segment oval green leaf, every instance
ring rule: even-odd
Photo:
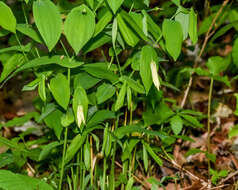
[[[163,36],[165,40],[166,46],[166,48],[169,54],[173,57],[174,61],[176,61],[179,56],[180,55],[183,38],[183,33],[182,28],[179,22],[167,19],[165,19],[162,25],[162,30]]]
[[[170,121],[171,127],[175,135],[177,135],[181,132],[183,125],[183,121],[181,117],[177,115],[176,115],[174,116],[170,119]]]
[[[188,30],[190,38],[194,45],[195,44],[196,44],[198,40],[197,25],[197,15],[194,11],[192,7],[191,10],[189,14],[189,32]]]
[[[106,83],[103,83],[102,85],[97,88],[96,96],[97,98],[97,103],[100,104],[104,102],[109,99],[115,94],[116,90],[114,86]]]
[[[122,4],[124,0],[107,0],[108,3],[114,14],[115,14]]]
[[[14,15],[11,10],[4,2],[0,1],[0,26],[5,29],[14,33],[16,33],[16,19]]]
[[[56,6],[49,0],[38,0],[33,3],[33,14],[35,21],[35,23],[43,39],[49,50],[50,51],[54,48],[60,37],[61,36],[62,22],[60,13]]]
[[[59,73],[52,80],[51,78],[50,85],[50,89],[57,103],[61,106],[66,110],[69,103],[70,97],[70,89],[68,81],[64,75],[60,73]]]
[[[68,15],[64,24],[64,30],[67,40],[74,50],[77,55],[79,52],[86,43],[90,40],[94,33],[95,29],[95,17],[93,12],[85,5],[81,5],[81,6],[74,8]]]

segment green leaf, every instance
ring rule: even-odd
[[[177,135],[182,131],[183,125],[183,121],[179,115],[174,115],[176,116],[173,116],[170,120],[171,127],[175,135]]]
[[[213,76],[214,80],[221,82],[222,82],[228,86],[229,87],[231,87],[231,84],[229,80],[228,76],[223,76],[215,75],[217,76]]]
[[[46,102],[46,95],[45,82],[45,78],[46,78],[44,74],[43,73],[40,77],[40,79],[38,87],[38,93],[40,97],[43,102]]]
[[[118,111],[124,104],[125,95],[126,95],[127,84],[128,83],[124,82],[121,88],[115,104],[115,111]]]
[[[144,144],[143,145],[143,160],[144,166],[146,173],[148,170],[148,154]]]
[[[68,81],[64,75],[60,73],[54,77],[54,78],[50,80],[50,89],[57,103],[61,106],[62,106],[66,111],[68,106],[70,98],[70,89]]]
[[[109,5],[114,14],[117,12],[117,11],[121,6],[124,1],[125,0],[107,0],[107,2]]]
[[[234,24],[237,25],[238,21],[231,23],[226,25],[217,31],[209,41],[210,45],[212,43],[218,38],[223,35],[231,29],[233,28]],[[234,46],[233,47],[234,49]]]
[[[132,79],[127,76],[123,76],[119,79],[124,82],[125,80],[126,82],[130,88],[131,88],[136,92],[143,94],[145,93],[144,87],[138,82],[136,82],[136,81]]]
[[[87,127],[91,127],[95,126],[99,124],[107,119],[111,119],[115,118],[115,113],[111,111],[107,110],[100,110],[96,112],[90,119],[87,124]]]
[[[207,158],[213,162],[214,163],[216,163],[216,155],[211,153],[206,152],[205,154]]]
[[[113,86],[109,84],[105,83],[104,83],[98,87],[97,90],[96,95],[97,99],[97,103],[100,104],[111,98],[115,93],[116,92],[116,88]]]
[[[150,145],[144,142],[143,144],[150,155],[156,162],[159,166],[162,166],[163,165],[163,161],[159,158],[150,146]]]
[[[118,29],[117,19],[115,18],[114,17],[112,28],[112,42],[114,51],[116,51],[116,41],[117,37]]]
[[[17,24],[16,29],[23,34],[26,35],[32,39],[39,43],[43,43],[42,42],[40,35],[33,29],[31,25],[27,24]]]
[[[125,190],[132,190],[132,189],[134,182],[134,178],[133,177],[129,177],[131,178],[129,179],[125,188]],[[115,0],[115,1],[116,1],[117,0]]]
[[[9,153],[1,153],[0,156],[0,168],[2,168],[12,163],[14,163],[15,159],[14,161],[14,157],[13,154]]]
[[[238,67],[238,38],[236,38],[233,45],[232,52],[232,56],[234,64]]]
[[[102,127],[98,127],[98,126],[96,127],[92,127],[87,130],[86,130],[81,134],[76,135],[71,142],[68,148],[67,149],[65,159],[65,164],[67,164],[75,155],[82,146],[84,143],[87,137],[87,134],[96,129],[102,129]]]
[[[174,138],[157,131],[148,130],[143,128],[142,126],[136,125],[131,125],[129,126],[125,126],[117,128],[114,132],[115,136],[116,136],[120,139],[124,137],[126,134],[137,133],[146,134],[154,136],[157,136],[164,142],[170,143],[168,142],[176,140]]]
[[[215,75],[219,75],[222,72],[226,70],[230,63],[229,61],[219,56],[213,56],[215,57],[211,57],[209,58],[207,63],[206,64],[206,65],[208,68],[211,74]]]
[[[67,127],[71,125],[75,120],[72,108],[69,108],[65,114],[61,117],[61,124],[65,127]]]
[[[190,123],[192,127],[196,128],[199,127],[197,128],[202,128],[203,126],[203,125],[199,123],[199,122],[195,117],[188,115],[181,115],[184,119]]]
[[[180,0],[171,0],[175,5],[180,6]]]
[[[163,36],[165,40],[166,48],[169,54],[173,57],[174,61],[176,61],[179,56],[180,55],[183,38],[183,33],[182,28],[179,22],[167,19],[166,18],[163,22],[162,26],[162,30]]]
[[[91,158],[90,154],[91,156],[90,151],[90,145],[88,140],[87,138],[86,143],[84,143],[84,149],[83,147],[84,155],[84,163],[87,170],[91,169],[90,168]]]
[[[32,46],[31,42],[30,44],[29,42],[28,44],[24,46],[25,45],[19,46],[21,45],[17,46],[13,46],[5,48],[0,49],[0,53],[3,53],[13,51],[25,52],[29,52],[31,50]]]
[[[53,129],[57,138],[60,139],[61,133],[63,129],[63,127],[61,123],[61,118],[63,115],[63,114],[60,110],[56,109],[53,111],[52,111],[49,113],[47,115],[44,119],[44,121],[49,128]]]
[[[77,74],[74,79],[74,87],[76,90],[77,86],[81,86],[82,87],[86,90],[91,88],[95,86],[97,83],[101,81],[100,79],[93,77],[85,72],[84,72]]]
[[[59,141],[55,141],[53,142],[52,142],[43,147],[41,152],[40,152],[38,160],[41,161],[47,158],[47,157],[50,153],[52,150],[53,149],[58,146],[62,144],[63,143],[57,142]]]
[[[35,23],[43,39],[49,50],[50,51],[54,48],[58,41],[61,35],[62,25],[61,15],[60,15],[59,11],[52,1],[48,0],[38,0],[33,2],[33,14],[35,21]]]
[[[188,151],[187,151],[185,155],[187,156],[185,157],[191,156],[189,155],[194,155],[198,153],[203,153],[205,152],[199,149],[193,148],[191,149]]]
[[[112,12],[107,9],[106,9],[103,15],[97,23],[95,29],[94,37],[96,36],[101,32],[102,32],[105,27],[109,24],[113,17]]]
[[[106,33],[102,32],[101,33],[94,37],[90,39],[88,43],[84,46],[82,51],[85,53],[83,54],[85,54],[94,50],[98,48],[111,41],[111,37]]]
[[[18,143],[12,140],[8,140],[7,138],[3,137],[0,136],[0,144],[3,145],[4,145],[14,150],[21,151],[27,152],[26,151],[24,148],[17,144]]]
[[[133,14],[131,13],[128,14],[126,11],[122,10],[120,13],[123,19],[128,25],[139,37],[145,41],[149,41],[148,40],[147,36],[144,33],[142,28],[140,28],[139,24],[133,19],[131,15]]]
[[[228,138],[231,138],[238,135],[238,125],[233,126],[232,128],[230,128],[228,136],[230,137]]]
[[[86,135],[84,135],[78,134],[78,135],[74,137],[69,146],[67,149],[65,159],[65,164],[67,164],[73,157],[77,152],[80,147],[82,147],[83,144],[86,138]]]
[[[234,95],[236,99],[236,108],[234,112],[234,115],[237,116],[238,116],[238,93],[235,93]]]
[[[153,62],[157,63],[158,61],[158,57],[156,52],[153,47],[147,45],[143,47],[141,52],[140,67],[140,75],[142,79],[142,81],[146,91],[146,93],[147,95],[151,87],[152,83],[152,78],[151,69],[150,65],[152,61]]]
[[[159,125],[163,123],[168,121],[169,118],[175,114],[168,106],[166,103],[162,102],[157,106],[157,109],[155,113],[151,112],[148,111],[143,113],[143,119],[146,126],[153,125],[153,124],[157,124]]]
[[[135,31],[132,31],[123,19],[121,13],[118,13],[116,19],[117,17],[117,21],[118,23],[119,29],[124,39],[129,46],[134,47],[139,41],[139,39],[134,32]]]
[[[93,12],[85,5],[81,5],[81,6],[75,8],[71,10],[71,11],[67,16],[66,20],[64,24],[64,30],[67,40],[74,50],[77,55],[82,48],[90,39],[93,35],[95,30],[95,17]]]
[[[22,175],[10,172],[11,171],[5,170],[0,170],[0,188],[8,190],[17,190],[21,189],[28,190],[37,190],[35,189],[42,190],[53,190],[53,188],[49,185],[43,181],[39,179],[29,177],[29,176]]]
[[[6,79],[8,75],[12,73],[12,71],[13,71],[19,67],[20,66],[24,64],[25,60],[23,55],[21,54],[14,54],[14,55],[10,57],[4,65],[4,67],[0,77],[0,82],[1,82]]]
[[[75,68],[80,66],[84,64],[83,62],[79,62],[72,59],[66,58],[68,57],[64,57],[57,55],[55,55],[51,57],[47,56],[40,57],[32,60],[26,63],[19,68],[17,69],[9,76],[7,78],[4,82],[5,83],[14,76],[18,73],[25,70],[33,68],[35,68],[48,65],[55,64],[58,66],[69,68]]]
[[[161,38],[162,33],[161,29],[155,22],[147,12],[143,10],[143,14],[147,16],[148,27],[149,33],[151,33],[154,38],[156,41]],[[165,50],[165,46],[163,40],[159,40],[159,43],[162,49]]]
[[[190,38],[194,45],[195,44],[196,44],[198,40],[197,25],[197,15],[194,11],[192,7],[189,13],[189,32],[188,30]]]
[[[16,19],[10,8],[2,1],[0,1],[0,26],[5,29],[14,33],[16,33]]]
[[[118,81],[118,76],[114,74],[111,70],[108,69],[106,64],[104,63],[98,63],[100,64],[93,63],[95,64],[90,64],[84,65],[83,70],[84,70],[91,75],[95,77],[108,80],[112,82],[113,83],[117,81]]]
[[[218,175],[221,177],[226,177],[228,175],[228,171],[226,170],[223,170],[219,171]]]
[[[216,14],[217,13],[214,13],[204,19],[200,25],[199,27],[198,36],[199,36],[207,32],[209,28],[209,27],[211,24]]]
[[[181,24],[183,32],[183,40],[185,40],[187,38],[189,29],[189,25],[190,15],[182,12],[179,7],[177,11],[178,13],[177,15],[176,13],[175,20],[175,21],[179,22]]]
[[[21,117],[16,117],[13,119],[9,121],[4,124],[0,124],[0,129],[3,125],[5,127],[9,127],[20,126],[27,122],[33,118],[36,120],[38,119],[39,115],[39,113],[37,112],[30,112]]]
[[[75,90],[73,97],[73,109],[78,126],[79,127],[81,127],[81,124],[85,124],[86,122],[88,110],[88,100],[86,92],[81,86],[78,86]]]
[[[92,9],[94,8],[94,0],[86,0],[87,5]]]

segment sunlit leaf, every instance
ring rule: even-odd
[[[59,11],[52,1],[48,0],[38,0],[33,2],[33,14],[36,25],[43,39],[49,50],[50,51],[54,48],[59,39],[61,35],[62,25],[61,15],[60,15]]]
[[[5,29],[14,33],[16,33],[16,19],[11,10],[3,1],[0,1],[0,26]]]
[[[70,44],[74,50],[77,55],[82,48],[90,39],[93,35],[95,30],[95,17],[93,12],[85,5],[81,5],[81,6],[75,8],[71,10],[71,11],[67,16],[66,20],[64,24],[64,31],[67,39]]]

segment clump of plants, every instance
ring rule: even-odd
[[[30,129],[11,139],[0,137],[0,143],[6,147],[6,151],[0,155],[0,188],[9,190],[18,189],[68,189],[72,190],[81,189],[139,189],[159,186],[163,187],[163,183],[151,178],[147,182],[139,180],[135,173],[139,171],[145,176],[152,176],[159,171],[164,161],[169,161],[179,169],[183,170],[175,161],[172,155],[174,145],[177,140],[192,141],[188,136],[194,130],[199,130],[204,127],[206,115],[193,109],[186,109],[185,105],[193,77],[198,75],[208,77],[211,81],[208,108],[208,133],[210,134],[210,116],[212,92],[214,81],[219,81],[230,87],[230,82],[227,76],[222,75],[227,69],[232,61],[232,54],[225,57],[215,56],[209,58],[205,67],[201,67],[199,60],[205,52],[216,46],[215,40],[231,28],[236,26],[232,19],[223,27],[226,20],[219,12],[219,7],[210,8],[211,16],[205,17],[198,32],[198,14],[194,7],[195,2],[174,0],[157,3],[147,0],[78,0],[74,1],[27,0],[9,2],[0,1],[0,39],[7,39],[8,47],[1,45],[0,50],[0,60],[4,66],[0,78],[1,86],[7,85],[7,81],[16,76],[23,74],[33,80],[22,87],[23,91],[37,91],[39,95],[33,102],[35,111],[1,124],[0,127],[9,127],[20,126],[30,120],[43,127],[43,135],[33,140],[24,140],[35,129]],[[190,60],[186,52],[192,50],[200,44],[204,45],[199,54],[195,55],[196,59]],[[216,158],[210,149],[210,139],[208,139],[207,150],[204,152],[209,162],[215,162]],[[211,169],[213,185],[220,177],[227,176]],[[35,178],[28,177],[24,170],[25,166],[32,167]],[[181,106],[170,94],[176,95],[181,94],[184,98]],[[205,34],[207,41],[197,40]],[[189,154],[195,154],[200,150],[191,150]],[[236,49],[233,55],[233,60],[237,60]],[[179,178],[168,179],[176,182]],[[221,25],[221,30],[215,30]]]

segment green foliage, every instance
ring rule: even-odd
[[[66,20],[64,24],[64,29],[66,37],[68,41],[74,50],[77,55],[79,52],[86,43],[90,40],[93,35],[95,28],[95,18],[93,13],[87,6],[83,5],[80,6],[75,8],[71,10],[71,11],[68,15]]]
[[[217,171],[212,169],[211,168],[209,172],[212,176],[211,181],[214,185],[216,185],[218,180],[221,178],[223,178],[227,176],[228,175],[228,171],[226,170]]]
[[[35,21],[35,23],[43,39],[49,50],[50,52],[54,48],[59,39],[61,35],[62,26],[62,22],[60,14],[56,6],[49,0],[37,0],[39,1],[34,1],[33,6],[33,14]]]
[[[16,19],[14,15],[11,10],[4,2],[0,1],[0,26],[5,29],[10,31],[11,32],[16,33]]]
[[[42,0],[26,1],[15,1],[10,4],[0,1],[0,61],[3,67],[0,77],[1,87],[12,78],[21,73],[23,79],[29,82],[23,87],[24,91],[37,90],[39,95],[33,102],[37,110],[0,124],[0,128],[20,126],[31,120],[38,125],[42,126],[44,135],[36,138],[27,138],[33,129],[28,130],[11,139],[0,137],[0,145],[7,150],[0,155],[0,167],[9,170],[0,170],[0,188],[9,190],[18,189],[114,189],[139,189],[143,187],[133,178],[135,170],[142,170],[143,175],[152,176],[154,169],[163,165],[164,159],[172,159],[173,146],[177,139],[192,140],[188,137],[192,131],[200,131],[203,126],[204,115],[199,112],[178,107],[176,99],[171,98],[179,95],[187,85],[187,81],[192,74],[209,77],[230,87],[232,85],[226,72],[231,71],[237,75],[238,49],[237,35],[234,36],[233,52],[225,56],[211,56],[210,51],[221,46],[216,42],[228,31],[233,29],[237,30],[237,12],[232,6],[226,9],[230,12],[219,17],[216,23],[216,31],[208,42],[204,50],[206,54],[203,61],[206,67],[193,67],[197,56],[191,59],[186,53],[194,50],[193,54],[197,54],[196,47],[202,47],[203,38],[214,18],[217,7],[212,7],[208,16],[204,17],[196,7],[190,7],[193,1],[183,1],[177,0],[156,2],[155,6],[150,0],[94,0],[58,1]],[[39,179],[32,178],[16,173],[21,171],[32,162],[37,175],[43,173],[50,185]],[[160,181],[150,177],[151,189],[155,189],[159,186],[164,187],[163,183],[167,180],[177,180],[177,178],[164,177]],[[216,155],[197,149],[192,149],[187,152],[187,156],[198,153],[204,153],[208,159],[215,163]],[[213,184],[217,183],[218,179],[225,176],[226,172],[219,172],[211,170]],[[237,126],[233,126],[229,134],[230,138],[237,135]],[[122,164],[120,175],[116,175],[116,163]],[[201,21],[201,25],[198,31],[198,14]]]

